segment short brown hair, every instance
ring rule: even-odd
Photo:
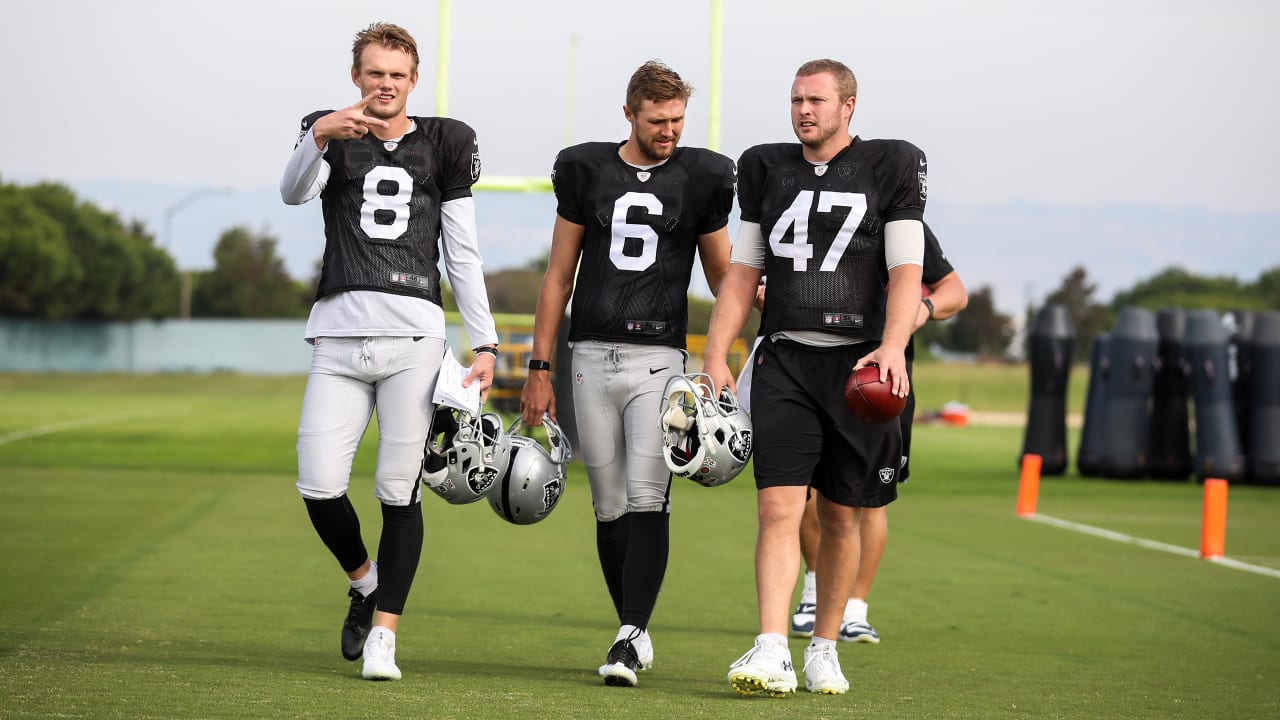
[[[831,73],[835,79],[840,101],[842,102],[850,97],[857,97],[857,81],[853,72],[845,65],[839,61],[828,59],[817,59],[802,64],[796,73],[797,77],[814,75],[826,72]]]
[[[682,80],[677,73],[659,60],[650,60],[639,67],[630,78],[627,89],[626,102],[632,112],[638,112],[643,101],[662,102],[673,100],[687,101],[693,92],[693,87]]]
[[[416,74],[419,63],[419,57],[416,42],[409,32],[400,26],[388,23],[374,23],[356,34],[352,48],[353,62],[353,70],[359,70],[364,49],[371,45],[376,44],[388,49],[398,49],[409,55],[412,61],[412,69]]]

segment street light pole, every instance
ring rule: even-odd
[[[173,217],[179,212],[200,199],[213,195],[226,195],[232,192],[231,188],[225,187],[203,187],[190,192],[168,207],[163,212],[163,247],[168,250],[172,245],[172,225]],[[181,272],[179,304],[179,318],[190,319],[192,283],[191,270]]]

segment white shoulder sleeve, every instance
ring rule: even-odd
[[[324,188],[329,176],[330,166],[324,159],[323,152],[317,148],[313,135],[313,129],[308,129],[305,135],[298,143],[290,158],[280,183],[280,191],[284,203],[291,205],[300,205],[316,197]]]
[[[730,263],[744,264],[756,269],[763,269],[765,258],[765,246],[760,224],[753,222],[741,221],[736,241],[732,245]]]
[[[444,267],[450,282],[468,338],[473,347],[498,343],[498,337],[489,305],[478,244],[478,236],[475,218],[474,198],[469,196],[448,201],[441,205],[441,230]]]
[[[885,255],[887,269],[892,269],[903,264],[923,265],[924,251],[924,227],[922,222],[918,220],[898,220],[889,222],[885,226]]]

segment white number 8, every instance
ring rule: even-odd
[[[407,230],[410,212],[409,202],[413,192],[413,180],[407,171],[401,167],[387,166],[376,166],[366,174],[363,189],[364,199],[360,213],[360,226],[369,238],[387,240],[399,238]],[[381,194],[378,190],[378,185],[383,181],[396,182],[397,190],[394,195]],[[378,210],[390,210],[393,214],[392,222],[388,224],[376,223],[375,214]]]

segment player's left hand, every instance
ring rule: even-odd
[[[900,397],[906,397],[910,389],[910,382],[906,370],[906,363],[904,351],[882,345],[872,352],[859,359],[853,369],[874,364],[879,366],[880,374],[880,380],[891,382],[891,392]]]
[[[470,387],[473,382],[480,382],[481,406],[486,402],[489,389],[492,384],[494,376],[495,356],[489,352],[476,353],[469,373],[462,381],[463,387]]]

